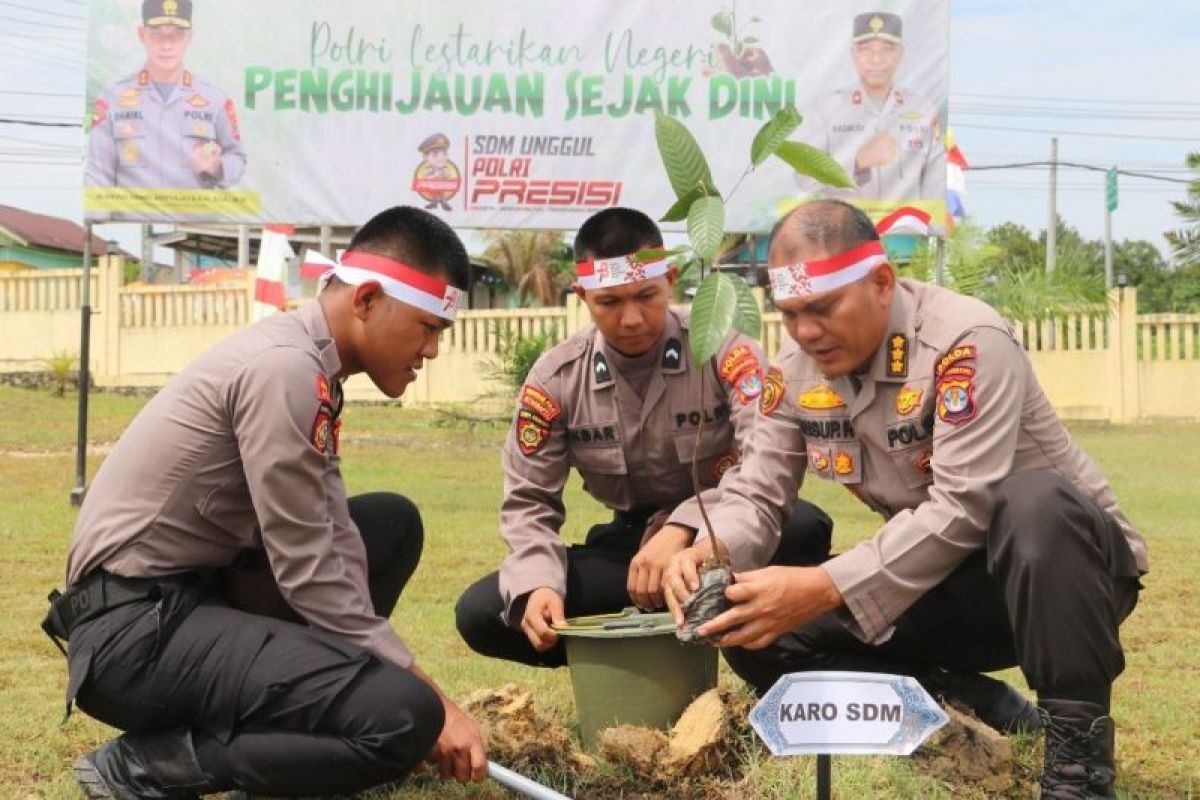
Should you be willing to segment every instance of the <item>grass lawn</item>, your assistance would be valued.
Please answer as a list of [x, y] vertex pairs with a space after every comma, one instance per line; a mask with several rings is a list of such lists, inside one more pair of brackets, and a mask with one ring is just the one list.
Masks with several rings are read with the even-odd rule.
[[[1121, 796], [1132, 798], [1178, 798], [1200, 793], [1200, 627], [1191, 615], [1200, 610], [1200, 549], [1193, 538], [1200, 484], [1200, 423], [1163, 423], [1126, 428], [1076, 424], [1071, 431], [1108, 474], [1125, 509], [1149, 540], [1153, 567], [1138, 609], [1123, 630], [1128, 666], [1115, 691]], [[52, 398], [45, 393], [0, 387], [0, 402], [10, 410], [0, 428], [0, 602], [6, 610], [0, 624], [0, 798], [78, 798], [69, 763], [112, 733], [79, 713], [61, 727], [65, 661], [38, 628], [49, 587], [62, 584], [66, 550], [76, 511], [67, 502], [74, 475], [75, 397]], [[499, 564], [505, 550], [495, 527], [501, 488], [497, 451], [505, 431], [495, 427], [441, 427], [430, 414], [389, 407], [354, 407], [346, 410], [343, 439], [345, 477], [351, 492], [385, 489], [406, 493], [421, 506], [427, 528], [425, 557], [393, 620], [426, 669], [455, 697], [511, 681], [534, 689], [538, 704], [569, 720], [572, 715], [569, 679], [565, 671], [541, 671], [475, 657], [459, 640], [453, 626], [453, 602], [468, 583]], [[834, 793], [841, 798], [965, 796], [898, 759], [845, 757], [834, 760]], [[746, 779], [732, 790], [729, 797], [812, 797], [813, 760], [762, 760], [748, 766]], [[857, 501], [824, 481], [810, 481], [804, 492], [834, 515], [839, 549], [870, 534], [876, 523]], [[94, 474], [106, 449], [145, 401], [101, 394], [92, 400], [90, 475]], [[567, 537], [574, 540], [605, 513], [572, 482], [569, 488]], [[507, 797], [493, 785], [466, 789], [430, 781], [416, 781], [402, 797]], [[1018, 672], [1007, 676], [1023, 687]]]

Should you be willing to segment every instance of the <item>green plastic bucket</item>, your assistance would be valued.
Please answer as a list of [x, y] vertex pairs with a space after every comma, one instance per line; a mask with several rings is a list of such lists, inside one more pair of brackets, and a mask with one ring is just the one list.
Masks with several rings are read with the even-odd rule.
[[621, 723], [667, 730], [676, 721], [692, 700], [718, 683], [718, 651], [713, 647], [682, 644], [675, 636], [675, 626], [670, 613], [643, 614], [633, 608], [620, 613], [570, 619], [555, 629], [564, 637], [581, 739], [585, 749], [596, 751], [601, 730]]

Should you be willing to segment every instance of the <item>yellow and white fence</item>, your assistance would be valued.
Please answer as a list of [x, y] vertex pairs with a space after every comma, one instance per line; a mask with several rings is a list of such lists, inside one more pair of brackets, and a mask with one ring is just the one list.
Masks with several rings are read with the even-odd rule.
[[[1070, 315], [1041, 322], [1014, 323], [1014, 328], [1053, 404], [1064, 418], [1127, 421], [1156, 417], [1200, 418], [1200, 315], [1136, 315], [1136, 289], [1112, 290], [1108, 314]], [[91, 371], [100, 386], [159, 386], [216, 341], [250, 322], [254, 277], [226, 287], [121, 286], [122, 262], [118, 256], [105, 256], [92, 280], [91, 303], [94, 308]], [[553, 332], [563, 338], [588, 323], [587, 311], [572, 295], [564, 308], [506, 310], [467, 310], [443, 337], [438, 358], [427, 364], [403, 398], [410, 404], [466, 402], [499, 388], [488, 378], [502, 328], [523, 336]], [[32, 371], [56, 351], [78, 350], [81, 282], [77, 271], [46, 271], [0, 275], [0, 371]], [[777, 352], [785, 336], [778, 313], [764, 314], [763, 343], [769, 355]], [[383, 398], [362, 375], [355, 378], [347, 386], [350, 399]]]

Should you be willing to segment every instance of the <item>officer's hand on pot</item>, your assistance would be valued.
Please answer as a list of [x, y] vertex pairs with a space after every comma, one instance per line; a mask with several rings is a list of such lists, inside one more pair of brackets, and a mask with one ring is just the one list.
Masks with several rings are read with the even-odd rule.
[[560, 638], [550, 625], [565, 622], [564, 600], [553, 588], [541, 587], [530, 593], [521, 622], [521, 628], [536, 651], [543, 652], [554, 646]]
[[717, 636], [716, 645], [721, 648], [736, 647], [758, 649], [768, 646], [785, 633], [842, 604], [842, 597], [827, 573], [819, 567], [790, 567], [772, 566], [735, 575], [734, 583], [726, 589], [725, 595], [735, 606], [698, 628], [700, 636]]
[[665, 525], [647, 541], [631, 561], [627, 581], [628, 592], [635, 605], [644, 610], [652, 610], [663, 607], [664, 599], [662, 587], [664, 574], [673, 557], [688, 547], [694, 535], [691, 530], [677, 525]]
[[664, 598], [677, 626], [683, 626], [684, 616], [681, 606], [686, 599], [699, 588], [700, 582], [699, 577], [700, 569], [704, 562], [712, 556], [712, 539], [704, 539], [674, 555], [669, 562], [662, 579]]
[[857, 152], [855, 166], [856, 170], [863, 170], [886, 164], [895, 159], [898, 153], [898, 146], [895, 138], [890, 132], [882, 131], [872, 136]]
[[445, 723], [437, 741], [426, 760], [436, 764], [442, 778], [453, 778], [461, 782], [485, 780], [487, 773], [487, 763], [481, 736], [475, 721], [448, 698], [442, 697], [445, 713]]

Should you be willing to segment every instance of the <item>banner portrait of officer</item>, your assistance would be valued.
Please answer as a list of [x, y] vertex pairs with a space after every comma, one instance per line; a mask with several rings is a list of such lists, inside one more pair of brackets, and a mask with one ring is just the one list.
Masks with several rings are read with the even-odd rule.
[[808, 178], [798, 177], [799, 187], [806, 193], [847, 199], [912, 203], [923, 199], [945, 202], [945, 152], [937, 93], [906, 85], [898, 77], [905, 59], [904, 20], [897, 14], [871, 10], [853, 17], [850, 54], [858, 80], [855, 85], [828, 93], [803, 111], [804, 120], [799, 135], [802, 140], [831, 154], [854, 180], [854, 188], [832, 190]]
[[85, 182], [88, 187], [168, 189], [227, 189], [237, 186], [246, 168], [247, 156], [241, 141], [235, 105], [223, 90], [187, 70], [184, 59], [193, 37], [192, 0], [143, 0], [138, 38], [145, 50], [144, 67], [107, 87], [93, 103]]

